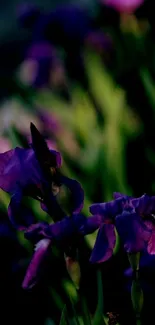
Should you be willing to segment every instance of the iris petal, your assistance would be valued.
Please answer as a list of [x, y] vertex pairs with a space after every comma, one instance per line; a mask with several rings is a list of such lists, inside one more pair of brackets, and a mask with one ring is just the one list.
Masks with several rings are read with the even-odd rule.
[[154, 255], [155, 253], [155, 225], [152, 221], [148, 220], [144, 221], [144, 223], [146, 226], [151, 232], [151, 234], [150, 238], [148, 242], [147, 248], [147, 252], [152, 255]]
[[107, 260], [112, 256], [116, 241], [116, 237], [114, 227], [114, 225], [108, 224], [104, 225], [99, 229], [99, 230], [95, 244], [90, 258], [90, 262], [95, 263], [99, 263], [103, 262]]
[[12, 194], [16, 191], [17, 185], [21, 187], [21, 188], [25, 187], [30, 184], [36, 184], [40, 183], [41, 179], [41, 172], [38, 164], [35, 158], [35, 155], [32, 149], [24, 149], [16, 147], [16, 148], [7, 152], [0, 154], [0, 188], [10, 194]]
[[23, 208], [22, 204], [22, 200], [23, 194], [21, 189], [19, 187], [13, 195], [12, 195], [8, 209], [8, 215], [11, 222], [14, 227], [19, 230], [24, 230], [27, 226], [28, 228], [31, 224], [35, 223], [35, 219], [33, 214], [32, 214], [31, 210], [24, 206]]
[[71, 179], [67, 177], [62, 175], [60, 178], [61, 179], [61, 183], [65, 185], [71, 191], [72, 199], [72, 214], [76, 214], [80, 213], [83, 207], [84, 203], [84, 191], [82, 187], [79, 182], [73, 179]]
[[51, 245], [51, 240], [47, 239], [43, 239], [38, 247], [35, 252], [30, 263], [25, 276], [24, 280], [22, 284], [22, 288], [25, 289], [31, 289], [37, 283], [38, 279], [40, 276], [41, 271], [43, 267], [44, 262], [46, 258], [49, 248]]
[[129, 253], [139, 252], [140, 251], [146, 248], [147, 242], [149, 241], [151, 234], [150, 230], [146, 227], [141, 218], [138, 214], [134, 213], [123, 212], [122, 214], [117, 216], [116, 219], [116, 228], [124, 245], [125, 250]]
[[155, 196], [153, 196], [151, 197], [145, 194], [144, 195], [137, 199], [133, 199], [132, 202], [137, 212], [138, 213], [144, 215], [142, 214], [147, 215], [155, 211]]
[[98, 214], [102, 216], [103, 216], [104, 219], [109, 218], [107, 217], [112, 218], [116, 216], [116, 215], [121, 213], [123, 209], [123, 205], [125, 201], [124, 196], [122, 199], [122, 197], [115, 200], [108, 202], [102, 203], [98, 203], [94, 204], [89, 207], [89, 211], [94, 215], [94, 214]]

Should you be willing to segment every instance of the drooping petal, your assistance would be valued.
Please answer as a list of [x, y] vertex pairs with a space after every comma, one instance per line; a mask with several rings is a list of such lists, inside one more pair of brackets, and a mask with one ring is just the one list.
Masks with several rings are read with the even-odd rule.
[[126, 211], [116, 217], [116, 228], [121, 239], [124, 245], [124, 247], [127, 253], [132, 253], [141, 251], [145, 249], [148, 241], [149, 241], [151, 234], [150, 230], [146, 227], [141, 218], [138, 214], [134, 213], [130, 213]]
[[28, 185], [33, 183], [36, 184], [40, 183], [41, 179], [41, 174], [39, 166], [37, 161], [36, 161], [34, 153], [32, 149], [25, 149], [17, 147], [16, 148], [7, 152], [0, 154], [0, 188], [10, 194], [13, 194], [16, 190], [17, 185], [21, 187], [22, 188], [27, 186]]
[[99, 230], [95, 244], [90, 258], [90, 262], [95, 263], [99, 263], [103, 262], [107, 260], [112, 256], [116, 241], [116, 237], [114, 227], [114, 225], [108, 224], [104, 225], [99, 229]]
[[60, 178], [62, 184], [64, 184], [70, 190], [72, 198], [71, 201], [72, 214], [79, 214], [81, 211], [83, 207], [84, 203], [84, 191], [80, 183], [77, 181], [73, 179], [67, 177], [63, 175]]
[[27, 228], [25, 229], [24, 233], [24, 237], [29, 240], [32, 240], [36, 242], [36, 241], [40, 240], [40, 231], [49, 225], [48, 224], [47, 222], [41, 222], [39, 223], [32, 224]]
[[48, 251], [52, 243], [51, 244], [51, 240], [47, 239], [44, 239], [40, 241], [36, 248], [36, 250], [28, 267], [24, 280], [22, 284], [22, 288], [25, 289], [31, 289], [37, 282], [40, 276], [41, 272], [43, 268], [44, 262], [46, 258]]
[[33, 215], [31, 210], [26, 207], [23, 207], [22, 204], [23, 191], [19, 188], [17, 188], [15, 193], [12, 195], [9, 206], [8, 207], [8, 215], [11, 222], [14, 227], [18, 230], [24, 230], [33, 223], [35, 223], [35, 220], [34, 215]]
[[69, 217], [65, 217], [64, 219], [53, 224], [53, 223], [47, 226], [43, 227], [40, 233], [44, 238], [53, 239], [57, 242], [64, 242], [71, 239], [70, 238], [76, 233], [76, 224], [74, 223], [74, 219], [73, 219]]

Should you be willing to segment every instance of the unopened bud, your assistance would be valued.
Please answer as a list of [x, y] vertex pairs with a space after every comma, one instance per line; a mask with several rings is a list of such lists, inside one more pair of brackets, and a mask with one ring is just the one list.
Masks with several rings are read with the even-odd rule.
[[70, 258], [72, 257], [66, 256], [65, 257], [66, 267], [69, 274], [77, 290], [78, 289], [79, 289], [81, 274], [79, 262], [77, 260]]

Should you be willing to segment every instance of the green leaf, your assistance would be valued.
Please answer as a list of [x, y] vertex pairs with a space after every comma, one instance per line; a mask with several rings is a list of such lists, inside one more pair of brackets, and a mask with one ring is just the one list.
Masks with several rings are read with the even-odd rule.
[[85, 298], [82, 294], [80, 298], [82, 307], [83, 320], [83, 323], [89, 325], [93, 324], [91, 322], [91, 318], [89, 312], [88, 306]]
[[72, 308], [74, 317], [72, 321], [73, 323], [73, 325], [80, 325], [80, 323], [77, 313], [75, 309], [73, 300], [71, 296], [69, 296]]
[[97, 273], [97, 278], [98, 294], [98, 302], [97, 307], [93, 320], [92, 325], [107, 325], [105, 319], [103, 312], [103, 295], [102, 280], [102, 276], [101, 271], [98, 270]]
[[61, 318], [59, 324], [60, 325], [69, 325], [69, 322], [67, 318], [68, 317], [67, 314], [67, 309], [66, 305], [65, 305], [62, 311]]
[[145, 67], [146, 68], [142, 68], [140, 71], [141, 80], [142, 80], [144, 87], [150, 103], [151, 104], [153, 109], [155, 109], [155, 85], [148, 69]]
[[80, 266], [78, 260], [72, 258], [68, 256], [65, 256], [65, 258], [66, 268], [70, 277], [74, 284], [76, 289], [79, 289], [80, 281], [81, 277], [81, 273]]
[[63, 299], [62, 298], [58, 293], [57, 290], [52, 287], [49, 287], [49, 290], [50, 294], [54, 300], [58, 308], [61, 310], [63, 309], [65, 304]]
[[74, 282], [69, 281], [66, 279], [64, 280], [62, 280], [62, 285], [65, 291], [70, 298], [71, 301], [77, 302], [78, 298], [77, 290], [76, 289], [74, 284], [72, 283]]
[[136, 253], [130, 254], [128, 254], [128, 257], [132, 270], [135, 271], [139, 270], [140, 254], [140, 252]]
[[142, 290], [138, 279], [134, 279], [136, 280], [133, 280], [131, 290], [131, 297], [133, 308], [135, 312], [136, 318], [138, 318], [139, 320], [141, 312], [143, 307], [144, 297], [143, 292]]
[[139, 270], [140, 252], [133, 254], [128, 254], [128, 258], [133, 271], [135, 274], [135, 279], [133, 279], [131, 289], [131, 296], [132, 304], [137, 320], [137, 325], [139, 324], [139, 325], [141, 324], [140, 320], [140, 316], [143, 306], [144, 298], [143, 291], [142, 291], [139, 279]]
[[120, 243], [121, 245], [120, 240], [120, 238], [116, 229], [115, 227], [114, 229], [116, 237], [116, 243], [114, 248], [113, 253], [115, 256], [117, 254], [120, 248]]
[[13, 126], [10, 125], [7, 131], [8, 133], [8, 135], [13, 147], [16, 147], [20, 145], [19, 137], [17, 135], [14, 130]]

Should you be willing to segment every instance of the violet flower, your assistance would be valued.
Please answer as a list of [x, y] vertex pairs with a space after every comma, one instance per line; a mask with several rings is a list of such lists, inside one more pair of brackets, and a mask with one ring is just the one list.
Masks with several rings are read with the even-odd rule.
[[[30, 289], [37, 283], [44, 266], [45, 261], [50, 248], [54, 244], [58, 245], [65, 253], [65, 250], [78, 240], [80, 236], [84, 236], [93, 232], [100, 226], [100, 216], [95, 216], [87, 218], [82, 215], [76, 214], [71, 217], [66, 217], [62, 220], [54, 224], [48, 225], [42, 225], [38, 233], [41, 239], [37, 244], [35, 248], [35, 252], [30, 263], [28, 268], [22, 285], [23, 289]], [[33, 225], [26, 233], [25, 231], [25, 237], [30, 241], [36, 234], [36, 230]]]
[[155, 209], [155, 197], [150, 197], [146, 195], [136, 199], [118, 193], [113, 195], [119, 197], [115, 200], [107, 203], [95, 204], [90, 207], [90, 212], [93, 214], [97, 214], [101, 216], [102, 220], [102, 224], [99, 230], [96, 241], [90, 260], [92, 262], [101, 262], [105, 261], [111, 257], [113, 253], [113, 251], [116, 241], [115, 226], [122, 242], [127, 253], [134, 253], [145, 250], [147, 249], [148, 253], [155, 254], [155, 231], [154, 233], [155, 225], [154, 220], [153, 213]]
[[[71, 205], [71, 224], [73, 228], [74, 222], [72, 222], [80, 212], [82, 210], [84, 198], [84, 192], [79, 182], [76, 181], [65, 176], [58, 170], [61, 166], [61, 157], [60, 153], [53, 150], [49, 150], [45, 141], [40, 133], [35, 126], [31, 122], [32, 149], [15, 148], [15, 149], [0, 155], [0, 188], [12, 195], [8, 210], [9, 218], [14, 226], [19, 230], [23, 230], [26, 236], [35, 243], [41, 240], [42, 236], [42, 230], [49, 225], [45, 222], [35, 224], [33, 216], [30, 211], [22, 208], [22, 199], [24, 195], [37, 199], [41, 202], [41, 208], [47, 212], [52, 217], [54, 221], [60, 220], [64, 218], [65, 214], [56, 200], [53, 192], [63, 184], [71, 191], [72, 198]], [[35, 274], [36, 264], [38, 271], [41, 267], [42, 260], [46, 255], [51, 244], [51, 239], [49, 239], [44, 241], [43, 250], [39, 251], [34, 257], [36, 262], [31, 264]], [[60, 230], [60, 236], [62, 237], [61, 232], [63, 233], [68, 231], [71, 232], [71, 228], [63, 230], [63, 226], [67, 223], [62, 223]], [[68, 232], [65, 236], [69, 236]], [[28, 269], [28, 275], [29, 273], [29, 267]]]
[[[27, 26], [31, 26], [32, 36], [32, 42], [39, 42], [46, 41], [55, 46], [61, 48], [65, 51], [66, 56], [65, 61], [66, 69], [70, 77], [77, 81], [79, 81], [86, 87], [88, 87], [88, 82], [85, 71], [84, 66], [83, 59], [81, 51], [82, 47], [86, 44], [97, 51], [97, 52], [102, 53], [107, 49], [111, 48], [111, 40], [105, 34], [94, 27], [94, 23], [92, 19], [89, 15], [87, 11], [79, 6], [71, 4], [59, 5], [50, 12], [48, 13], [43, 12], [39, 14], [34, 14], [34, 8], [27, 8], [23, 15], [23, 10], [21, 10], [21, 14], [18, 15], [20, 23], [23, 21], [23, 25]], [[28, 20], [30, 21], [28, 25]], [[37, 7], [36, 10], [37, 13]]]
[[67, 96], [68, 92], [67, 79], [66, 74], [62, 60], [60, 59], [57, 51], [53, 45], [46, 41], [40, 41], [38, 42], [35, 40], [26, 52], [24, 61], [21, 66], [20, 71], [20, 78], [25, 84], [30, 85], [37, 89], [52, 89], [53, 91], [61, 93]]
[[56, 186], [59, 187], [63, 184], [68, 187], [72, 194], [73, 200], [73, 206], [72, 213], [75, 214], [80, 212], [83, 206], [84, 194], [81, 185], [75, 180], [73, 180], [59, 173], [58, 169], [61, 167], [61, 157], [60, 153], [53, 150], [49, 150], [44, 140], [39, 132], [34, 125], [31, 125], [32, 143], [32, 148], [30, 149], [15, 148], [4, 153], [0, 154], [0, 188], [11, 195], [10, 203], [8, 209], [9, 218], [16, 229], [21, 230], [26, 230], [26, 228], [34, 224], [34, 218], [31, 212], [22, 208], [22, 200], [23, 196], [29, 196], [40, 201], [42, 209], [47, 211], [53, 219], [60, 220], [65, 216], [64, 212], [56, 201], [56, 198], [52, 192], [52, 187]]
[[126, 202], [128, 202], [128, 199], [123, 197], [124, 198], [120, 197], [119, 198], [110, 202], [98, 204], [94, 204], [89, 208], [90, 212], [94, 215], [99, 215], [102, 221], [101, 220], [101, 225], [99, 229], [95, 244], [90, 258], [90, 262], [95, 263], [100, 263], [105, 261], [111, 257], [113, 253], [113, 250], [115, 246], [116, 240], [115, 228], [114, 224], [115, 220], [115, 216], [121, 213], [122, 213], [123, 210]]
[[134, 253], [142, 251], [146, 251], [150, 254], [155, 254], [155, 219], [154, 215], [155, 207], [155, 197], [151, 197], [145, 194], [142, 197], [131, 200], [132, 208], [131, 212], [126, 208], [121, 215], [117, 215], [115, 220], [116, 228], [124, 245], [124, 247], [127, 253]]

